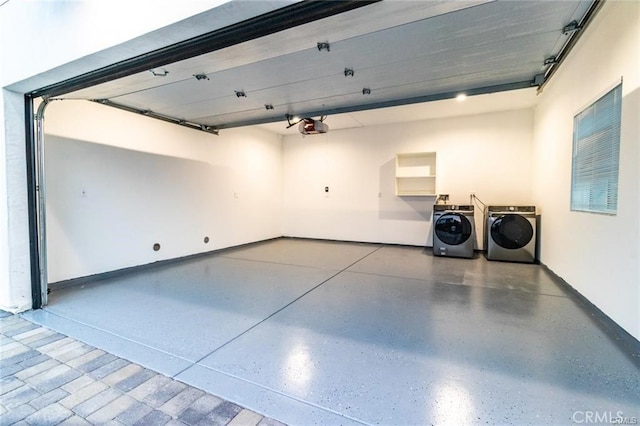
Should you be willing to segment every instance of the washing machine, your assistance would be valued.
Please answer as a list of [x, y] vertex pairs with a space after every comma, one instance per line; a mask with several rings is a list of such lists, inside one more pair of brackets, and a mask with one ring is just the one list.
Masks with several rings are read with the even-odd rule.
[[473, 257], [474, 251], [475, 236], [474, 205], [455, 205], [435, 204], [433, 214], [433, 253], [437, 256], [444, 256], [469, 258]]
[[537, 236], [536, 221], [536, 211], [535, 206], [487, 206], [486, 211], [486, 221], [485, 238], [488, 260], [495, 260], [532, 263], [536, 261], [536, 240]]

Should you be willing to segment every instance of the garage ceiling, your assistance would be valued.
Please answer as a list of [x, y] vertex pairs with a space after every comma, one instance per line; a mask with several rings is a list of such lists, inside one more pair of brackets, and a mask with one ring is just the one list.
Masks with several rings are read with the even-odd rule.
[[538, 84], [573, 33], [568, 26], [574, 21], [581, 23], [593, 1], [487, 1], [382, 1], [255, 39], [59, 96], [63, 98], [95, 100], [152, 116], [217, 130], [226, 128], [283, 121], [285, 116], [314, 117], [450, 98], [458, 93], [481, 94], [532, 87]]

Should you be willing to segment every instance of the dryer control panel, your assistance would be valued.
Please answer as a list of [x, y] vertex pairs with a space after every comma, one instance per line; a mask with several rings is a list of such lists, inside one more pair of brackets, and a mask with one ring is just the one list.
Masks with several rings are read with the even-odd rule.
[[530, 213], [535, 212], [535, 206], [488, 206], [487, 209], [490, 212], [498, 212], [507, 213], [511, 212], [516, 213]]

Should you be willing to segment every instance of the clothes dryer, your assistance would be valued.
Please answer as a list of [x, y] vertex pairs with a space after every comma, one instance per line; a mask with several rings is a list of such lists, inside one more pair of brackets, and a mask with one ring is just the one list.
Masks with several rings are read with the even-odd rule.
[[474, 205], [439, 205], [434, 205], [433, 222], [433, 253], [437, 256], [443, 256], [473, 258], [474, 250], [475, 236]]
[[486, 210], [486, 221], [485, 238], [487, 253], [487, 259], [507, 261], [532, 263], [536, 261], [536, 241], [537, 237], [536, 220], [536, 211], [535, 206], [488, 206]]

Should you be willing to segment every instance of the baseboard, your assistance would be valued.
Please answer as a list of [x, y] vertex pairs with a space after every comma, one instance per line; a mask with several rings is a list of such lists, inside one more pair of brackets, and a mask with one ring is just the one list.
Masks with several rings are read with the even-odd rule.
[[539, 264], [554, 277], [564, 290], [568, 293], [578, 302], [578, 306], [587, 314], [594, 324], [600, 328], [613, 344], [619, 348], [634, 364], [640, 368], [640, 341], [629, 333], [571, 285], [559, 276], [545, 264], [541, 263]]
[[328, 242], [343, 243], [362, 244], [379, 245], [384, 246], [417, 247], [423, 247], [432, 248], [429, 246], [408, 244], [398, 243], [391, 243], [375, 241], [346, 240], [342, 239], [319, 238], [313, 237], [304, 237], [290, 236], [284, 235], [280, 238], [286, 239], [297, 240], [319, 241]]
[[71, 287], [122, 276], [130, 274], [159, 268], [178, 263], [244, 248], [262, 243], [279, 239], [304, 240], [310, 240], [341, 243], [373, 244], [384, 245], [391, 245], [413, 247], [424, 247], [402, 244], [394, 244], [375, 242], [369, 242], [345, 240], [336, 240], [306, 237], [280, 236], [229, 247], [203, 252], [175, 258], [167, 259], [146, 264], [123, 268], [111, 271], [59, 281], [48, 284], [49, 291], [53, 291], [65, 288]]
[[275, 237], [244, 244], [193, 254], [175, 258], [167, 259], [146, 264], [128, 267], [106, 272], [49, 283], [48, 287], [50, 291], [71, 287], [122, 276], [130, 274], [159, 268], [183, 262], [201, 258], [234, 250], [278, 239], [283, 237]]

